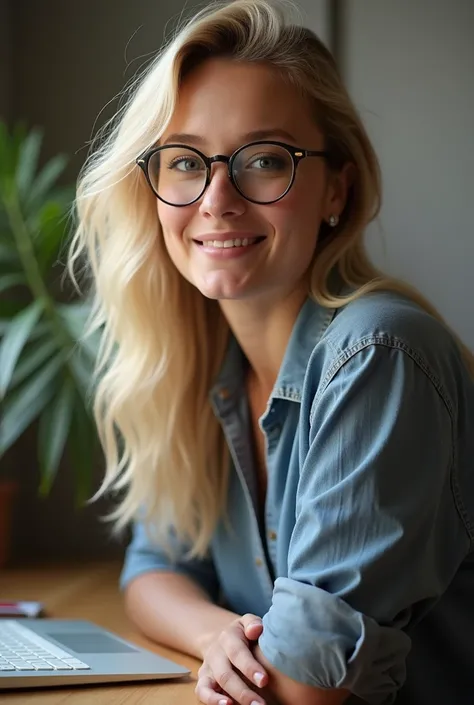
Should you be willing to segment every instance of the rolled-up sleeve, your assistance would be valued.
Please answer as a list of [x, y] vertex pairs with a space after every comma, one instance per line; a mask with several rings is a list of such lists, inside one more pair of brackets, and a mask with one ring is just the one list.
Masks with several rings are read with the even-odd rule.
[[213, 601], [217, 600], [219, 591], [218, 580], [211, 556], [201, 559], [190, 559], [186, 557], [188, 547], [179, 543], [171, 532], [170, 539], [173, 559], [151, 539], [144, 523], [136, 520], [133, 527], [132, 539], [126, 550], [124, 562], [120, 578], [120, 589], [125, 589], [133, 579], [145, 573], [157, 571], [170, 571], [186, 575], [199, 585], [209, 596]]
[[391, 703], [405, 679], [405, 661], [410, 649], [409, 628], [440, 598], [469, 548], [469, 539], [453, 498], [455, 485], [452, 415], [435, 380], [410, 353], [395, 346], [372, 344], [357, 350], [336, 371], [312, 403], [308, 445], [303, 454], [296, 504], [296, 520], [288, 558], [288, 576], [276, 579], [271, 607], [264, 617], [264, 630], [259, 644], [265, 656], [279, 670], [299, 682], [322, 688], [345, 688], [371, 704]]

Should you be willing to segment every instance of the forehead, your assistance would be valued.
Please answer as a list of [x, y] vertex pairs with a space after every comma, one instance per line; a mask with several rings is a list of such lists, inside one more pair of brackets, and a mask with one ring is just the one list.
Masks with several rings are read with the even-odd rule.
[[[239, 146], [244, 135], [257, 131], [280, 130], [286, 134], [279, 138], [309, 148], [321, 141], [322, 135], [311, 112], [308, 100], [273, 68], [261, 63], [239, 62], [228, 59], [213, 59], [205, 62], [189, 74], [181, 84], [175, 111], [164, 135], [163, 140], [173, 133], [184, 133], [197, 136], [202, 143], [227, 145], [231, 147]], [[278, 139], [276, 133], [273, 138]]]

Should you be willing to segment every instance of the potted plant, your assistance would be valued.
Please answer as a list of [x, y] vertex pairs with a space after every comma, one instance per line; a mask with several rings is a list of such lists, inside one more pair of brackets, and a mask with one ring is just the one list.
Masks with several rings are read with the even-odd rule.
[[4, 458], [6, 452], [34, 425], [39, 472], [39, 494], [45, 497], [51, 489], [61, 460], [67, 455], [68, 466], [75, 472], [76, 501], [80, 506], [90, 495], [94, 454], [98, 447], [96, 431], [90, 408], [90, 385], [95, 357], [95, 342], [93, 337], [84, 338], [83, 334], [89, 311], [88, 303], [79, 298], [73, 287], [66, 287], [63, 262], [70, 228], [70, 212], [74, 190], [57, 184], [66, 164], [64, 156], [58, 155], [39, 168], [42, 135], [39, 130], [16, 126], [10, 130], [0, 121], [0, 504], [0, 564], [7, 560], [9, 527], [7, 519], [11, 512], [11, 503], [19, 480], [17, 473], [7, 476]]

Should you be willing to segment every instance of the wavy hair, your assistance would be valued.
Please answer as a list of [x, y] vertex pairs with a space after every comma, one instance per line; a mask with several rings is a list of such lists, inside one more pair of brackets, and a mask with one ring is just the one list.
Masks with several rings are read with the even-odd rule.
[[[265, 62], [298, 87], [314, 106], [314, 116], [324, 134], [334, 169], [352, 161], [356, 173], [341, 220], [333, 230], [323, 224], [311, 271], [309, 294], [324, 307], [339, 307], [360, 296], [384, 288], [406, 294], [438, 318], [435, 309], [413, 289], [380, 273], [371, 263], [363, 246], [364, 229], [379, 213], [381, 194], [379, 165], [367, 133], [344, 86], [332, 55], [315, 34], [293, 22], [286, 4], [260, 0], [236, 0], [229, 4], [212, 4], [183, 24], [128, 91], [126, 102], [98, 136], [100, 144], [92, 150], [79, 178], [76, 203], [77, 225], [69, 254], [69, 270], [74, 279], [75, 265], [85, 257], [94, 300], [90, 328], [102, 330], [94, 396], [95, 417], [106, 460], [105, 477], [96, 497], [110, 490], [121, 497], [110, 517], [118, 532], [139, 514], [163, 546], [168, 546], [170, 528], [189, 546], [190, 555], [204, 555], [225, 505], [228, 479], [228, 464], [225, 441], [207, 396], [222, 362], [230, 331], [217, 302], [207, 299], [178, 273], [168, 254], [162, 238], [154, 197], [135, 164], [136, 157], [160, 139], [172, 116], [183, 77], [207, 57], [227, 56], [239, 61]], [[342, 299], [331, 290], [331, 271], [336, 270], [354, 293]], [[458, 340], [468, 365], [474, 371], [473, 357]]]

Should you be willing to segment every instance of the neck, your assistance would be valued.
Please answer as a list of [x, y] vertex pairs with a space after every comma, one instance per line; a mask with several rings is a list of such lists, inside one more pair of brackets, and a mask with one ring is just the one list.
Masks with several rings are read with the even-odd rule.
[[226, 300], [220, 301], [220, 305], [230, 327], [250, 365], [250, 374], [253, 379], [254, 383], [265, 397], [269, 397], [274, 386], [295, 321], [307, 295], [306, 290], [300, 288], [275, 301], [248, 299], [250, 300]]

